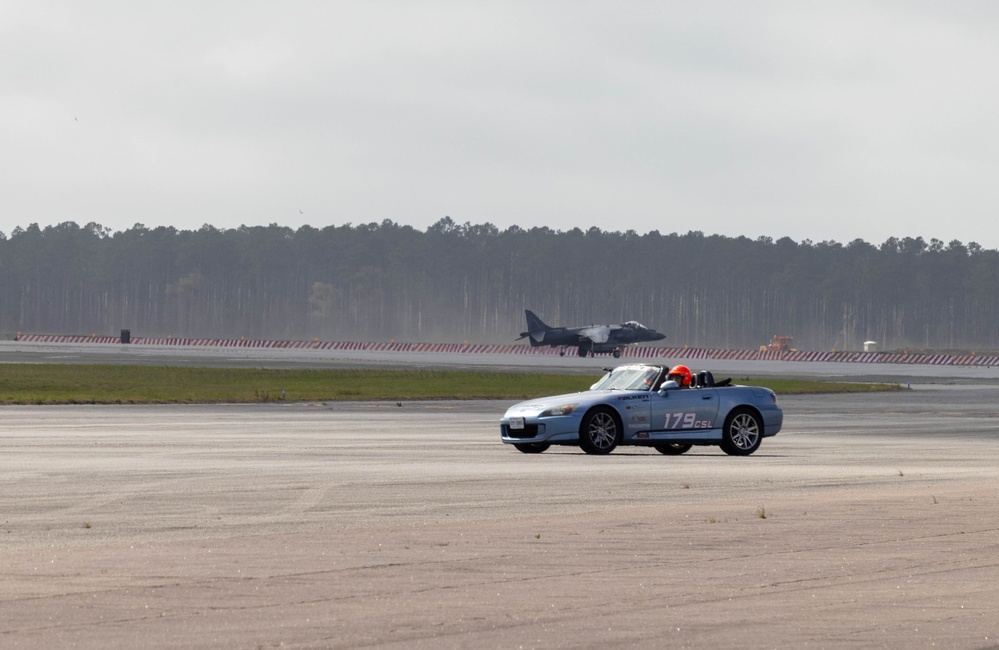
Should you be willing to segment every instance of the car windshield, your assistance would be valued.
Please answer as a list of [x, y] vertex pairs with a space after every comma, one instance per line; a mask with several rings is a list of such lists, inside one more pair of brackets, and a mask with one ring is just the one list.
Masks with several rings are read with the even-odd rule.
[[637, 365], [621, 366], [611, 371], [591, 387], [592, 390], [652, 390], [654, 384], [663, 369], [657, 366]]

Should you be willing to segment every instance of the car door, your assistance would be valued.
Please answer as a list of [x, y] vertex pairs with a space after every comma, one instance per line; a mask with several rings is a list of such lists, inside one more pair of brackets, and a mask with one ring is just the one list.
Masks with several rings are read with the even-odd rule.
[[650, 404], [654, 399], [660, 397], [654, 392], [639, 392], [620, 396], [614, 399], [614, 405], [621, 416], [624, 427], [624, 439], [629, 439], [643, 432], [647, 432], [654, 427], [650, 415]]
[[719, 406], [718, 390], [714, 388], [695, 388], [687, 389], [673, 388], [660, 393], [656, 393], [651, 405], [651, 422], [653, 430], [680, 434], [694, 430], [703, 430], [721, 428], [721, 423], [715, 422], [718, 416]]

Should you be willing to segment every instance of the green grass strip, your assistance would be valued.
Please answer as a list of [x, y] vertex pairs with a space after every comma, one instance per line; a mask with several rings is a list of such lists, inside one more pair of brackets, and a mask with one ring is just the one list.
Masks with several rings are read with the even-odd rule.
[[[514, 400], [586, 390], [598, 376], [526, 373], [421, 370], [331, 369], [292, 370], [270, 369], [139, 366], [33, 364], [0, 364], [0, 404], [139, 404], [252, 403], [282, 401], [489, 399]], [[779, 394], [883, 390], [898, 389], [898, 386], [739, 378], [736, 382], [771, 387]]]

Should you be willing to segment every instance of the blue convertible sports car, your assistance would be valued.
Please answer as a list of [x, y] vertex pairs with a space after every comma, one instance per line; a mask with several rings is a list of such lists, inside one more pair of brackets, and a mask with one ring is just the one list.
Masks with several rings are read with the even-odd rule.
[[633, 364], [620, 366], [609, 372], [586, 392], [528, 400], [510, 407], [501, 420], [501, 440], [526, 453], [542, 453], [552, 445], [577, 445], [588, 454], [608, 454], [618, 445], [651, 446], [666, 455], [684, 454], [693, 445], [718, 445], [726, 454], [744, 456], [755, 452], [763, 438], [778, 434], [784, 418], [774, 392], [766, 388], [734, 385], [728, 379], [717, 383], [710, 372], [691, 373], [684, 365], [672, 368], [657, 365]]

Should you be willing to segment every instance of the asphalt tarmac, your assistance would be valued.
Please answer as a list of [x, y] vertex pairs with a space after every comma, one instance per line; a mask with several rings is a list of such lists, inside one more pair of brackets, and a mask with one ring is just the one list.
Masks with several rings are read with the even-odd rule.
[[318, 350], [104, 344], [32, 343], [0, 341], [0, 363], [49, 363], [284, 368], [345, 368], [368, 367], [528, 371], [601, 375], [604, 368], [630, 362], [683, 363], [694, 369], [712, 370], [717, 376], [756, 377], [789, 376], [825, 379], [902, 383], [950, 383], [999, 384], [999, 366], [953, 366], [908, 364], [758, 361], [744, 360], [709, 361], [693, 358], [645, 359], [626, 357], [616, 359], [609, 355], [585, 358], [569, 355], [563, 357], [553, 354], [488, 354], [397, 352], [350, 350]]
[[499, 442], [498, 420], [507, 402], [269, 404], [233, 406], [118, 406], [0, 407], [0, 647], [399, 647], [674, 647], [711, 648], [890, 647], [997, 648], [999, 639], [999, 385], [972, 377], [939, 377], [916, 382], [912, 391], [874, 395], [782, 396], [786, 428], [749, 458], [732, 458], [713, 448], [695, 448], [685, 456], [667, 457], [647, 449], [623, 448], [606, 457], [591, 457], [569, 447], [526, 456]]

